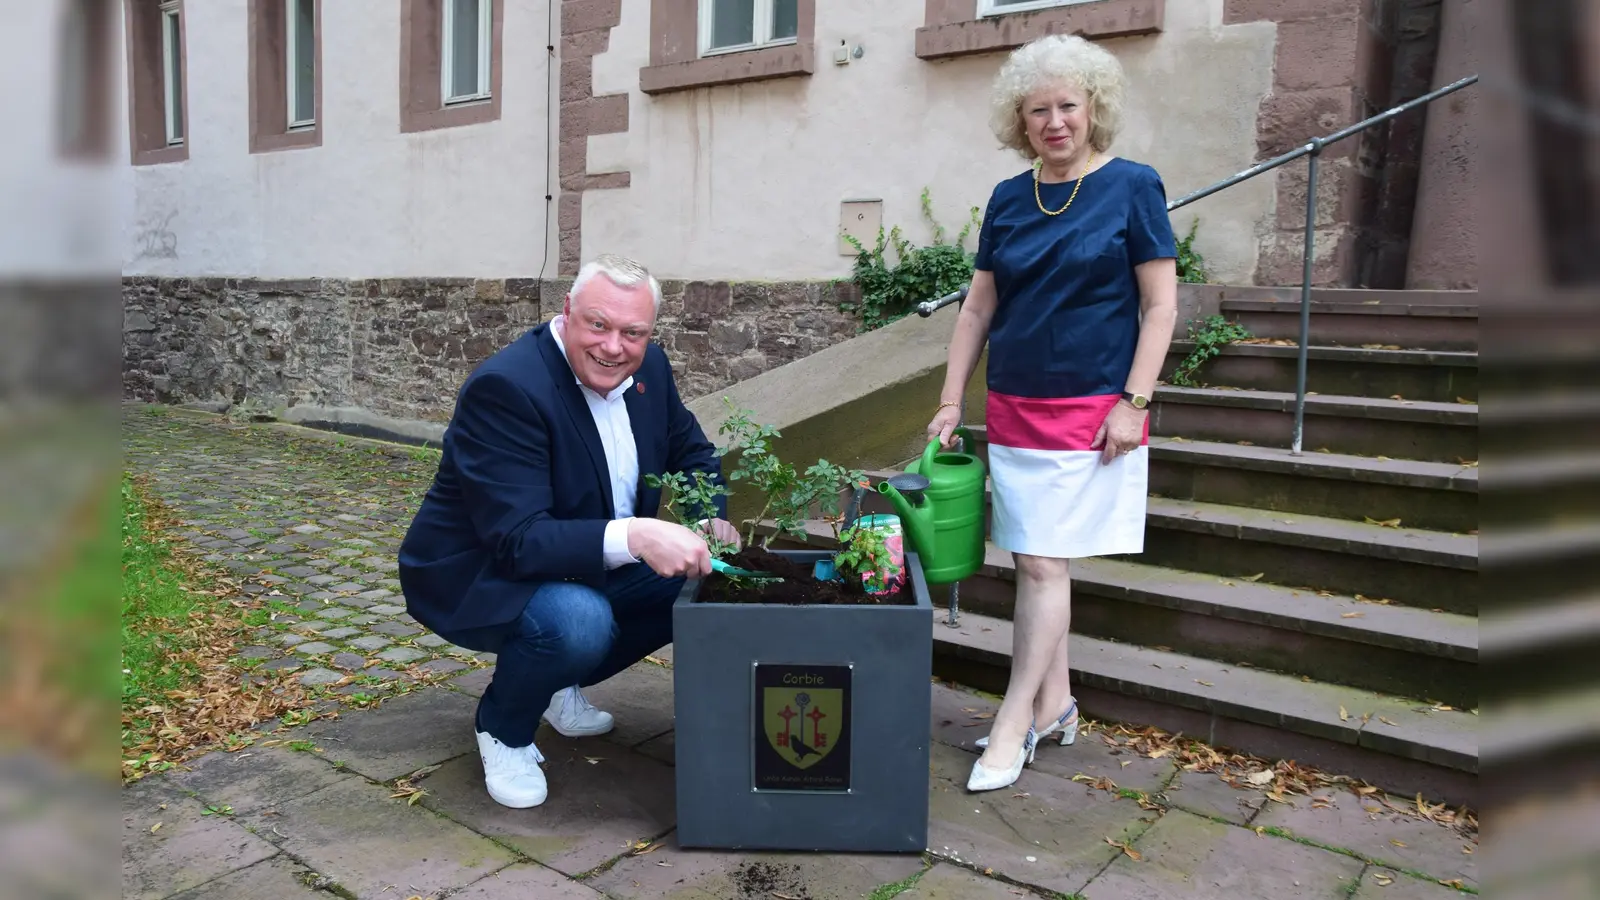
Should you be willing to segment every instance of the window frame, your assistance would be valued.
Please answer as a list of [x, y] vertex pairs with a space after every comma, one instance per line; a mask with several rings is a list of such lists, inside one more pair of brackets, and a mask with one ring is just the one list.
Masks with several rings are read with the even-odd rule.
[[[162, 50], [161, 64], [164, 128], [167, 148], [186, 146], [187, 122], [182, 113], [184, 105], [181, 38], [182, 34], [182, 0], [163, 0], [159, 6]], [[175, 65], [179, 71], [174, 72]]]
[[493, 36], [493, 13], [494, 3], [490, 0], [475, 0], [478, 8], [478, 41], [477, 92], [470, 94], [452, 96], [454, 39], [456, 25], [454, 12], [456, 8], [454, 0], [444, 0], [442, 8], [440, 71], [440, 91], [441, 105], [445, 107], [490, 100], [493, 96], [492, 70]]
[[999, 0], [978, 0], [977, 11], [978, 19], [990, 18], [1012, 14], [1031, 12], [1096, 2], [1098, 0], [1025, 0], [1015, 3], [1003, 3]]
[[[316, 128], [319, 112], [316, 91], [320, 60], [316, 55], [317, 0], [283, 0], [285, 21], [284, 65], [285, 71], [285, 110], [286, 130], [292, 133]], [[313, 69], [311, 73], [312, 113], [309, 119], [297, 120], [294, 114], [298, 91], [297, 76], [298, 42], [302, 37], [298, 32], [298, 5], [302, 2], [310, 2], [312, 6], [312, 34], [303, 37], [312, 42], [311, 48]]]
[[[799, 42], [798, 35], [781, 38], [771, 38], [774, 21], [773, 10], [777, 0], [746, 0], [753, 5], [752, 42], [715, 48], [710, 47], [713, 30], [715, 0], [698, 0], [697, 11], [697, 49], [700, 59], [734, 53], [745, 52], [773, 47], [791, 46]], [[766, 35], [766, 40], [761, 39], [758, 35]]]

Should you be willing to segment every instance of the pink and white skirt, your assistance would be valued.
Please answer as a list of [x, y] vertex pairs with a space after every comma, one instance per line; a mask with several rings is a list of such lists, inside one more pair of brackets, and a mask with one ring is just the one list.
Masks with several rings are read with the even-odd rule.
[[986, 407], [992, 503], [991, 539], [1000, 547], [1014, 553], [1057, 558], [1075, 558], [1140, 553], [1143, 549], [1148, 488], [1148, 417], [1140, 446], [1107, 464], [1101, 462], [1101, 450], [1090, 448], [1096, 432], [1121, 395], [1062, 398], [1028, 398], [989, 392]]

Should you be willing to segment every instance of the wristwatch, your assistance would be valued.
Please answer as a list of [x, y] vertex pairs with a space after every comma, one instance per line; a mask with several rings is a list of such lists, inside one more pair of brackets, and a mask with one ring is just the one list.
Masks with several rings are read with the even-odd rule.
[[1128, 402], [1137, 409], [1143, 410], [1148, 406], [1150, 398], [1145, 395], [1124, 391], [1122, 394], [1122, 399]]

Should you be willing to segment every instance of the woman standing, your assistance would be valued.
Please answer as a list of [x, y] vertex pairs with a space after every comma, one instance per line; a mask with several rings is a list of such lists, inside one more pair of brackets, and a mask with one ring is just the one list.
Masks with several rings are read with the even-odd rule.
[[992, 541], [1013, 553], [1017, 572], [1010, 682], [982, 757], [973, 765], [969, 790], [992, 790], [1013, 784], [1041, 741], [1059, 732], [1063, 745], [1075, 740], [1078, 716], [1069, 682], [1070, 558], [1142, 552], [1147, 489], [1147, 411], [1176, 321], [1176, 251], [1162, 180], [1151, 167], [1109, 153], [1120, 124], [1124, 90], [1122, 67], [1111, 53], [1076, 36], [1053, 35], [1016, 49], [995, 81], [991, 126], [1000, 142], [1034, 163], [1032, 168], [995, 186], [981, 225], [974, 277], [955, 327], [940, 405], [926, 431], [950, 447], [962, 396], [986, 341], [989, 345], [986, 410], [993, 503]]

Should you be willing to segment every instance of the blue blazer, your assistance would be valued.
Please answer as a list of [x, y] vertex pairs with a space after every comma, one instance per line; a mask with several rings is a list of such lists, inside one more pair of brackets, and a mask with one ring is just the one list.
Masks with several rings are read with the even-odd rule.
[[[540, 584], [555, 580], [584, 582], [604, 591], [603, 534], [614, 513], [611, 480], [598, 431], [573, 373], [546, 323], [529, 331], [482, 363], [463, 383], [443, 443], [442, 461], [398, 552], [399, 576], [408, 612], [431, 631], [447, 631], [501, 624], [515, 620]], [[640, 480], [635, 499], [636, 516], [655, 517], [662, 492], [645, 484], [646, 474], [701, 470], [723, 482], [716, 450], [681, 400], [666, 355], [651, 343], [625, 399], [637, 450]], [[719, 516], [727, 517], [725, 499], [718, 498]]]

